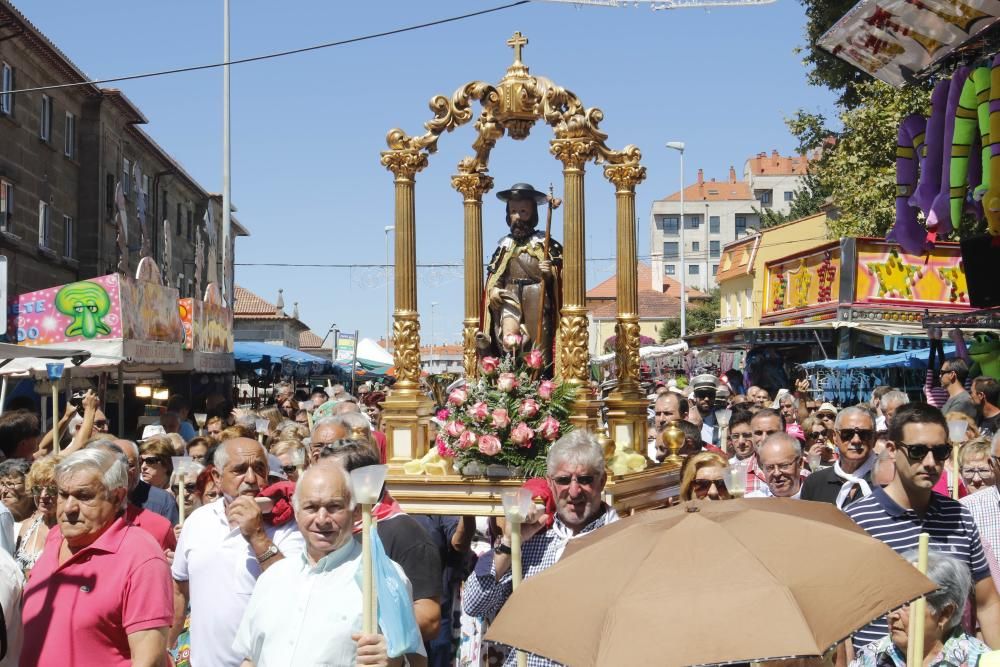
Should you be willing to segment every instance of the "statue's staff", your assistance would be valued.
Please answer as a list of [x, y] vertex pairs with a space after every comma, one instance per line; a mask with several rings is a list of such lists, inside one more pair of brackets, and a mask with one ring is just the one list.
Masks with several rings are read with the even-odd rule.
[[[543, 247], [543, 260], [551, 262], [550, 251], [551, 231], [553, 211], [561, 205], [561, 199], [555, 198], [552, 184], [550, 184], [549, 194], [547, 198], [547, 215], [545, 235], [545, 239]], [[538, 318], [538, 322], [535, 341], [540, 345], [542, 336], [544, 311], [546, 293], [546, 287], [543, 274], [543, 282], [539, 301]]]

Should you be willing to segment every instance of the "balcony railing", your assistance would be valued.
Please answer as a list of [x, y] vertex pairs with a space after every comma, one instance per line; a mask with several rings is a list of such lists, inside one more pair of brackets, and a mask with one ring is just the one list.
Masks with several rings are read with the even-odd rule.
[[743, 321], [744, 321], [742, 317], [728, 317], [726, 318], [718, 318], [716, 321], [716, 328], [727, 327], [734, 327], [739, 328], [743, 326]]

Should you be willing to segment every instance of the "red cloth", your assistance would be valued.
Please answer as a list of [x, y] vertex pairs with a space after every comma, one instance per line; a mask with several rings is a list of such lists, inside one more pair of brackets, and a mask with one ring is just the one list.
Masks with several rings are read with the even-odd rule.
[[175, 551], [177, 542], [173, 527], [169, 520], [158, 514], [129, 502], [125, 514], [126, 522], [142, 529], [149, 533], [160, 545], [163, 550]]
[[[933, 491], [943, 496], [950, 498], [952, 497], [951, 488], [951, 481], [952, 471], [950, 460], [945, 466], [943, 472], [938, 481], [933, 487]], [[964, 483], [959, 475], [960, 480], [959, 487], [959, 498], [962, 498], [969, 494]]]
[[543, 478], [532, 478], [527, 480], [521, 487], [527, 489], [532, 493], [532, 497], [535, 502], [545, 505], [547, 517], [546, 523], [548, 528], [553, 525], [556, 508], [554, 496], [547, 480]]
[[294, 518], [294, 512], [291, 500], [295, 489], [295, 483], [288, 481], [280, 481], [262, 489], [258, 497], [270, 498], [274, 503], [271, 513], [264, 515], [265, 520], [272, 526], [281, 526]]
[[[377, 521], [386, 520], [400, 514], [405, 514], [399, 504], [390, 494], [386, 489], [377, 505], [373, 505], [372, 512], [373, 518]], [[362, 522], [359, 521], [354, 524], [353, 533], [360, 533], [362, 529]]]
[[113, 667], [127, 667], [132, 664], [128, 639], [129, 634], [144, 630], [169, 627], [173, 621], [173, 591], [170, 570], [161, 548], [147, 532], [128, 523], [120, 516], [93, 543], [82, 549], [60, 566], [59, 557], [63, 538], [58, 525], [49, 531], [43, 551], [32, 571], [23, 595], [24, 642], [20, 662], [21, 667], [64, 667], [68, 665], [99, 665]]
[[379, 453], [380, 463], [384, 465], [387, 461], [387, 441], [386, 436], [382, 431], [373, 430], [371, 434], [377, 445]]

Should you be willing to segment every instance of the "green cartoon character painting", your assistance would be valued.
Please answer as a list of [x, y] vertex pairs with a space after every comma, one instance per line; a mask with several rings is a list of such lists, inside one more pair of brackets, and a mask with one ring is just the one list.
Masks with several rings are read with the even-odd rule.
[[968, 353], [973, 364], [970, 370], [970, 377], [976, 377], [982, 375], [1000, 379], [1000, 340], [994, 332], [980, 332], [975, 334], [973, 341], [969, 346]]
[[110, 299], [105, 289], [97, 283], [84, 281], [66, 285], [60, 289], [55, 298], [55, 305], [58, 311], [74, 319], [65, 331], [65, 337], [82, 336], [89, 339], [95, 338], [100, 334], [110, 334], [112, 330], [101, 320], [109, 312], [111, 305]]

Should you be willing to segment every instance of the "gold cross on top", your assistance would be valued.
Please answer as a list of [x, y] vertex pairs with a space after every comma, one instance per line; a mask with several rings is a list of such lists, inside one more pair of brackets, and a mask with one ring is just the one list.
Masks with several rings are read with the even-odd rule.
[[528, 44], [528, 39], [522, 35], [518, 30], [510, 39], [506, 41], [507, 45], [514, 49], [515, 62], [521, 62], [522, 52], [522, 47]]

